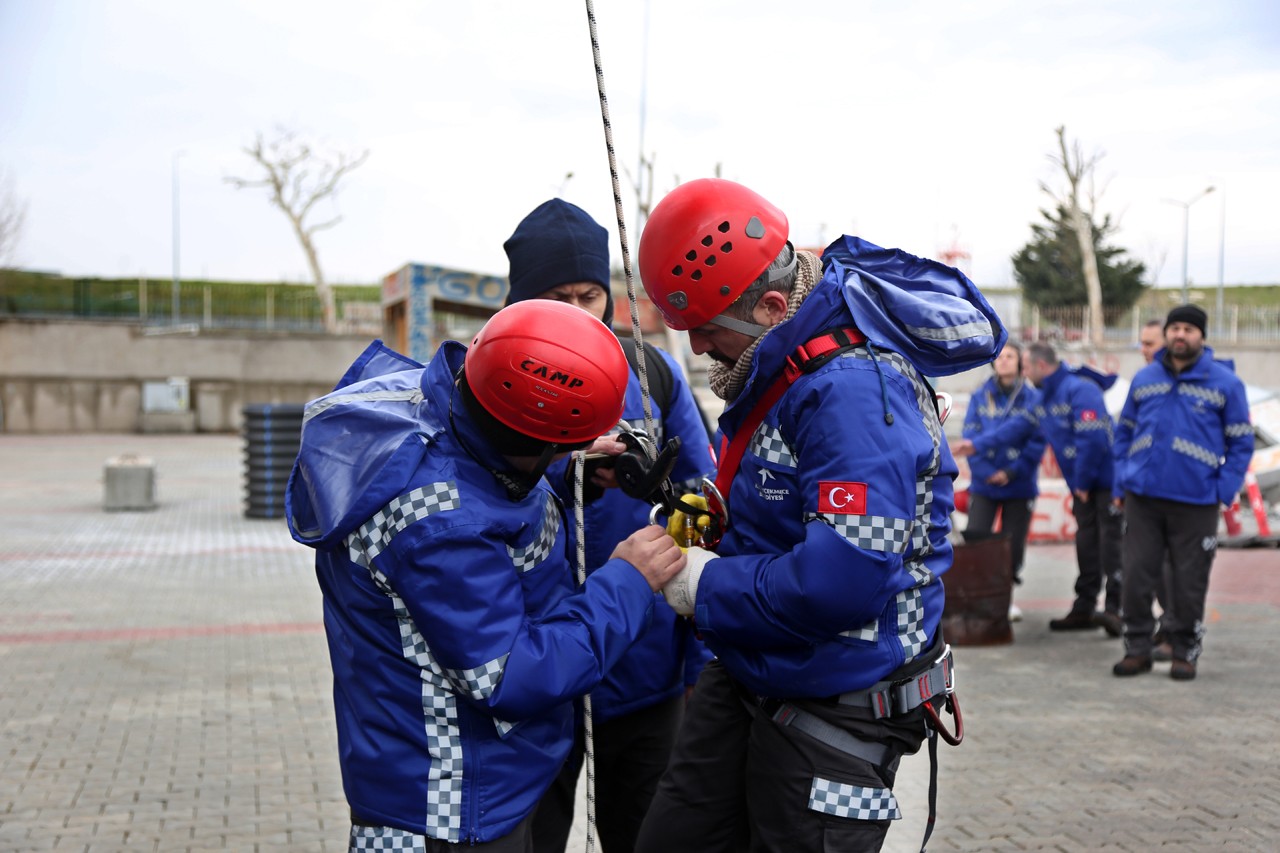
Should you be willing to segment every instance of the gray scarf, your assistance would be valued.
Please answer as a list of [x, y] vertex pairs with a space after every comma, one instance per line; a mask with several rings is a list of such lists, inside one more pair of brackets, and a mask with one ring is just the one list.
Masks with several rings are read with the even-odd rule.
[[[775, 326], [767, 330], [745, 350], [734, 365], [730, 366], [714, 360], [708, 370], [708, 379], [711, 390], [724, 401], [731, 402], [739, 396], [750, 371], [752, 358], [761, 341], [765, 339]], [[783, 322], [792, 318], [820, 278], [822, 266], [818, 255], [797, 249], [796, 281], [789, 295], [787, 312]]]

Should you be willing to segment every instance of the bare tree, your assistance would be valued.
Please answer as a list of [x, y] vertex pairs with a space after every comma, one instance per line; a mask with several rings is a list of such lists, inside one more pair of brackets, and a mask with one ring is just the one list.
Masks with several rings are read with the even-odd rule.
[[336, 304], [332, 289], [325, 280], [319, 261], [314, 239], [316, 232], [335, 226], [341, 219], [340, 215], [319, 223], [307, 222], [318, 202], [335, 195], [339, 183], [344, 176], [365, 162], [370, 152], [317, 152], [294, 131], [278, 127], [275, 138], [267, 142], [259, 132], [253, 145], [243, 149], [265, 172], [265, 176], [257, 179], [229, 177], [225, 180], [238, 189], [263, 187], [268, 188], [271, 202], [285, 213], [306, 256], [321, 305], [324, 328], [331, 333], [336, 330]]
[[11, 261], [22, 233], [26, 214], [26, 203], [14, 193], [12, 177], [0, 172], [0, 268], [4, 267]]
[[[1059, 144], [1059, 154], [1048, 155], [1050, 160], [1063, 171], [1068, 183], [1068, 190], [1064, 198], [1043, 182], [1039, 186], [1068, 211], [1080, 248], [1083, 274], [1088, 301], [1091, 336], [1090, 343], [1096, 349], [1102, 346], [1104, 329], [1101, 286], [1094, 246], [1092, 222], [1096, 198], [1093, 179], [1095, 167], [1103, 155], [1097, 152], [1085, 159], [1078, 141], [1068, 145], [1065, 139], [1065, 126], [1060, 126], [1055, 130]], [[1088, 194], [1085, 203], [1080, 202], [1082, 192]]]

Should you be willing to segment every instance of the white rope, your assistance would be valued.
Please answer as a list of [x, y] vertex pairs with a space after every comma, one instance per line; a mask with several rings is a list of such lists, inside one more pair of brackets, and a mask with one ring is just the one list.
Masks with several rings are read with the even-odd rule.
[[[603, 123], [624, 270], [634, 340], [636, 344], [638, 375], [642, 392], [645, 432], [651, 437], [656, 437], [639, 314], [630, 258], [626, 226], [620, 190], [619, 174], [613, 141], [594, 8], [592, 0], [586, 0], [586, 5], [601, 114]], [[654, 457], [656, 448], [650, 448], [649, 456]]]
[[[584, 764], [586, 775], [587, 819], [588, 827], [585, 851], [591, 853], [595, 850], [596, 816], [593, 719], [591, 694], [587, 693], [583, 698], [584, 722]], [[574, 516], [576, 535], [576, 573], [579, 586], [585, 585], [586, 579], [585, 554], [585, 528], [583, 514], [583, 487], [585, 463], [585, 454], [581, 451], [573, 453], [574, 473]]]

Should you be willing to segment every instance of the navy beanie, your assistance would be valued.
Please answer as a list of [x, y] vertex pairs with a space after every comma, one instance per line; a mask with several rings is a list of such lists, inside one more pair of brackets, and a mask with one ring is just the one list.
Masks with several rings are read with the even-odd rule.
[[505, 305], [535, 298], [550, 289], [566, 283], [591, 282], [603, 287], [606, 295], [605, 324], [610, 327], [613, 316], [613, 304], [610, 286], [608, 232], [579, 207], [557, 198], [543, 203], [526, 216], [503, 246], [509, 260], [509, 290]]
[[1173, 308], [1168, 315], [1164, 327], [1167, 331], [1168, 326], [1175, 322], [1183, 322], [1197, 327], [1201, 331], [1202, 336], [1206, 334], [1207, 318], [1206, 312], [1198, 306], [1191, 304], [1185, 304]]

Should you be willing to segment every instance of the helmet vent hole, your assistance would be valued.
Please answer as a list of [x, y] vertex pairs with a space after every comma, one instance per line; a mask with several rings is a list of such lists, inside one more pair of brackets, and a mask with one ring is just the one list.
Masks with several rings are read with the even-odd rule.
[[702, 270], [696, 270], [691, 273], [691, 279], [694, 281], [700, 281], [702, 277]]
[[720, 294], [723, 296], [728, 296], [731, 291], [730, 286], [725, 285], [720, 288]]
[[723, 221], [716, 229], [722, 233], [728, 233], [731, 227], [730, 223], [727, 221]]
[[706, 247], [712, 246], [714, 241], [713, 237], [711, 235], [707, 235], [701, 240], [701, 244]]
[[683, 270], [682, 266], [678, 265], [672, 269], [672, 275], [676, 276], [680, 276], [683, 274]]
[[507, 390], [511, 390], [513, 386], [510, 381], [503, 381], [502, 386]]
[[697, 254], [696, 250], [691, 250], [685, 254], [686, 260], [691, 262], [697, 260]]
[[727, 254], [732, 252], [733, 248], [732, 242], [725, 242], [720, 248], [721, 253]]
[[575, 408], [571, 410], [571, 414], [576, 417], [581, 415], [581, 411]]
[[704, 262], [705, 265], [709, 267], [715, 265], [716, 261], [716, 257], [713, 253], [712, 255], [708, 255]]

